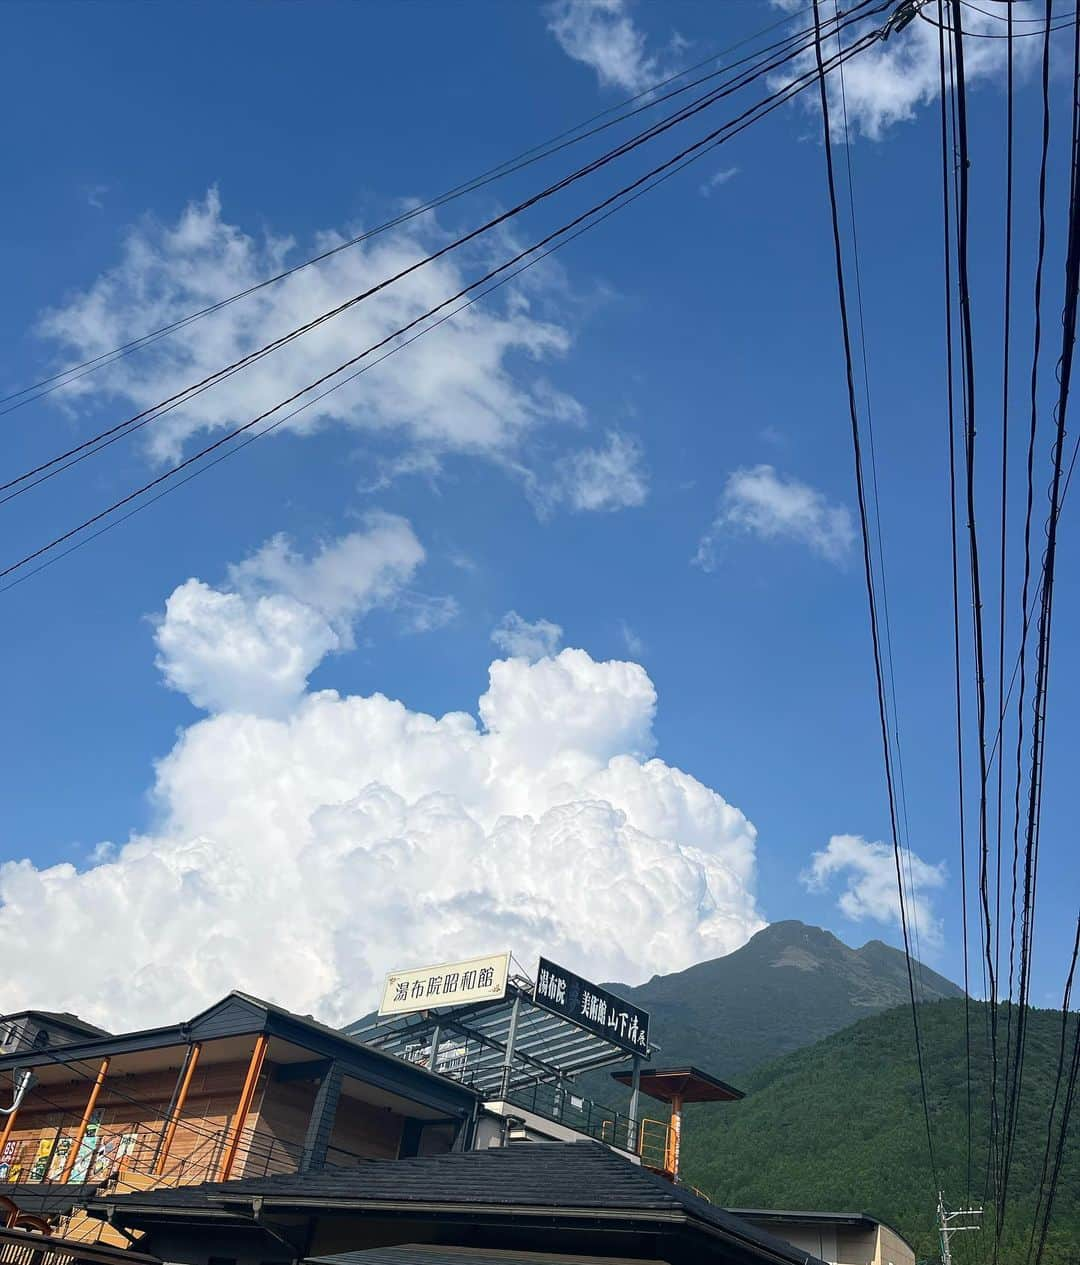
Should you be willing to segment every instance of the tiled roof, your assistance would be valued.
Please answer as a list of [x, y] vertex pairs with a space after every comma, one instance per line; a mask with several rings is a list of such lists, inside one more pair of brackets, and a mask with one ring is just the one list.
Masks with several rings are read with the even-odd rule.
[[410, 1159], [366, 1161], [352, 1168], [328, 1167], [311, 1173], [281, 1175], [169, 1190], [149, 1190], [103, 1200], [119, 1214], [140, 1214], [155, 1208], [228, 1211], [258, 1198], [264, 1208], [336, 1205], [340, 1209], [384, 1208], [417, 1209], [464, 1207], [497, 1211], [501, 1208], [620, 1213], [664, 1219], [679, 1213], [705, 1229], [714, 1228], [795, 1265], [814, 1265], [816, 1259], [620, 1156], [596, 1142], [536, 1143]]

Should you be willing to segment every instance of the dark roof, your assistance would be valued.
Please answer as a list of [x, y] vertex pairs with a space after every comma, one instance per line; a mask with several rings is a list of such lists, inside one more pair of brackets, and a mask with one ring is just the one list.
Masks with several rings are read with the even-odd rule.
[[[667, 1069], [644, 1068], [640, 1073], [640, 1088], [642, 1092], [660, 1101], [671, 1103], [676, 1096], [686, 1102], [734, 1101], [744, 1098], [744, 1093], [713, 1076], [691, 1065]], [[613, 1079], [625, 1085], [632, 1085], [632, 1073], [627, 1071], [612, 1072]]]
[[595, 1142], [528, 1144], [402, 1160], [369, 1160], [351, 1168], [326, 1168], [306, 1174], [280, 1175], [183, 1188], [144, 1191], [90, 1201], [89, 1207], [113, 1213], [113, 1221], [144, 1224], [148, 1214], [220, 1214], [249, 1210], [257, 1199], [261, 1210], [315, 1208], [325, 1211], [468, 1212], [471, 1217], [511, 1212], [518, 1218], [541, 1210], [548, 1221], [559, 1213], [628, 1216], [638, 1221], [682, 1221], [791, 1265], [816, 1265], [816, 1259]]
[[71, 1012], [55, 1012], [43, 1010], [25, 1010], [20, 1012], [10, 1013], [4, 1016], [5, 1021], [9, 1022], [24, 1018], [31, 1018], [42, 1019], [53, 1024], [59, 1024], [77, 1032], [89, 1035], [104, 1036], [111, 1035], [108, 1031], [88, 1022]]
[[69, 1214], [74, 1207], [81, 1207], [98, 1189], [97, 1185], [72, 1183], [63, 1185], [25, 1182], [0, 1182], [0, 1196], [4, 1196], [15, 1202], [23, 1212], [38, 1215], [45, 1213], [51, 1216]]
[[664, 1262], [622, 1257], [570, 1256], [545, 1252], [528, 1252], [426, 1244], [408, 1244], [394, 1247], [386, 1247], [307, 1258], [308, 1265], [665, 1265]]

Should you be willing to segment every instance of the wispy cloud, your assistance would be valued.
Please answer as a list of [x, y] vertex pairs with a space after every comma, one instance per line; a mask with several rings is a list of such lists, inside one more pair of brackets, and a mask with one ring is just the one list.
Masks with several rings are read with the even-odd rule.
[[[625, 0], [556, 0], [546, 8], [549, 28], [566, 54], [594, 70], [602, 86], [637, 93], [670, 74], [671, 70], [660, 56], [647, 50], [647, 39], [634, 23]], [[683, 45], [677, 35], [673, 42], [677, 48]]]
[[702, 196], [709, 197], [720, 187], [728, 182], [738, 174], [739, 168], [734, 166], [716, 172], [701, 184], [699, 190]]
[[503, 616], [491, 634], [491, 641], [508, 656], [527, 659], [531, 662], [553, 655], [558, 652], [562, 640], [563, 630], [561, 626], [545, 619], [529, 622], [512, 609]]
[[603, 446], [586, 448], [566, 455], [557, 462], [554, 479], [541, 495], [547, 505], [564, 504], [576, 511], [610, 511], [641, 506], [648, 496], [648, 476], [640, 443], [635, 437], [616, 431], [610, 431]]
[[829, 562], [840, 563], [846, 558], [855, 540], [855, 531], [851, 514], [845, 506], [831, 504], [821, 492], [800, 480], [780, 474], [770, 464], [735, 470], [727, 479], [716, 518], [700, 542], [694, 561], [708, 571], [716, 565], [718, 546], [722, 540], [735, 534], [749, 534], [764, 540], [788, 540], [804, 545]]

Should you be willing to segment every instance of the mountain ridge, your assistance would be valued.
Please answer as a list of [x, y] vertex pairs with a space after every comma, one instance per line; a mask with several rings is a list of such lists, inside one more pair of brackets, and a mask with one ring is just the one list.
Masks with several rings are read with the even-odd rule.
[[[771, 1060], [815, 1042], [872, 1014], [911, 1002], [905, 954], [874, 938], [855, 950], [830, 931], [795, 920], [783, 920], [766, 926], [733, 952], [669, 974], [657, 974], [638, 986], [612, 983], [605, 986], [650, 1012], [661, 1049], [656, 1062], [695, 1062], [723, 1077], [741, 1076]], [[963, 998], [962, 988], [913, 958], [919, 1002]]]

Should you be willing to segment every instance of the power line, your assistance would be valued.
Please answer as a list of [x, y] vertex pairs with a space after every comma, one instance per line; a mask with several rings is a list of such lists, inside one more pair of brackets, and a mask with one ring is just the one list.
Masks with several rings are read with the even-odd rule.
[[[944, 24], [939, 26], [939, 84], [942, 184], [947, 433], [948, 449], [954, 700], [957, 764], [958, 810], [962, 927], [966, 1103], [966, 1194], [970, 1197], [973, 1145], [972, 1140], [973, 1109], [967, 900], [965, 770], [963, 734], [962, 679], [960, 648], [959, 582], [956, 471], [955, 369], [953, 339], [951, 209], [949, 182], [949, 83], [955, 76], [946, 75]], [[938, 0], [939, 13], [943, 13], [943, 0]]]
[[[439, 195], [333, 247], [217, 301], [115, 347], [1, 397], [0, 405], [18, 401], [0, 410], [1, 416], [67, 385], [198, 320], [387, 231], [523, 169], [655, 107], [760, 54], [753, 54], [658, 97], [654, 95], [662, 88], [790, 22], [810, 10], [806, 7], [786, 15], [751, 35], [673, 74], [544, 142], [524, 151]], [[644, 99], [645, 104], [609, 119], [610, 115]], [[809, 34], [810, 27], [786, 38], [795, 39]], [[603, 118], [608, 121], [590, 126]]]
[[[771, 61], [759, 59], [756, 66], [737, 75], [734, 80], [710, 91], [507, 210], [388, 277], [207, 376], [109, 428], [1, 483], [0, 492], [6, 492], [1, 504], [27, 491], [123, 437], [196, 397], [204, 391], [340, 315], [406, 277], [482, 236], [650, 141], [803, 53], [809, 46], [809, 42], [789, 49]], [[858, 21], [870, 0], [862, 0], [845, 20]], [[792, 40], [783, 40], [779, 45], [790, 45]], [[888, 3], [870, 11], [880, 12]]]
[[937, 1188], [937, 1170], [934, 1152], [921, 1039], [904, 895], [896, 802], [890, 750], [887, 709], [873, 575], [873, 569], [862, 461], [860, 431], [844, 274], [825, 67], [822, 50], [822, 33], [818, 0], [814, 0], [815, 50], [823, 123], [823, 133], [838, 295], [863, 553], [864, 575], [867, 592], [878, 704], [895, 864], [918, 1067], [931, 1171]]
[[[729, 139], [803, 90], [813, 78], [813, 71], [801, 75], [645, 174], [574, 218], [427, 311], [245, 423], [236, 427], [195, 453], [72, 528], [0, 571], [0, 579], [19, 570], [125, 506], [308, 393], [467, 295], [639, 188], [680, 164], [687, 158]], [[859, 39], [843, 54], [844, 60], [856, 55], [879, 38], [879, 31], [872, 31]], [[879, 12], [888, 5], [882, 4], [869, 12]]]

